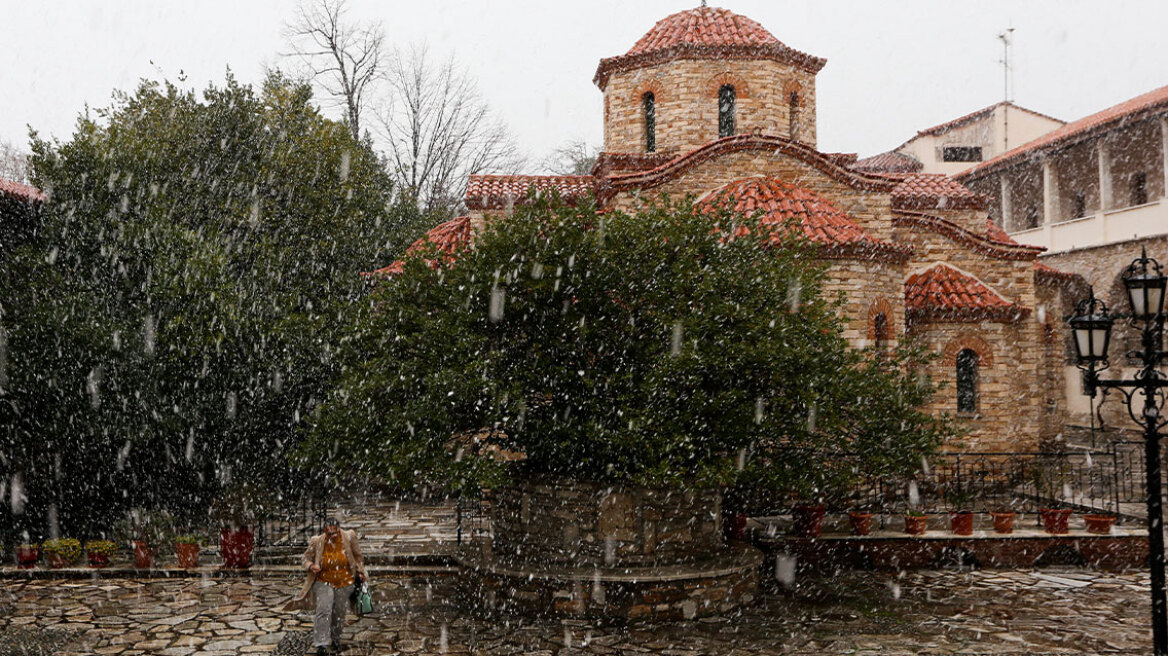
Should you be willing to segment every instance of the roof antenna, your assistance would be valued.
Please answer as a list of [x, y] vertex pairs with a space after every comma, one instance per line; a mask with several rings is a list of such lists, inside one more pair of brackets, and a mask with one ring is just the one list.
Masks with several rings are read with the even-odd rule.
[[1014, 29], [1012, 26], [996, 36], [1003, 42], [1003, 57], [1000, 61], [1003, 67], [1004, 102], [1011, 102], [1012, 72], [1012, 68], [1010, 64], [1010, 59]]
[[701, 0], [701, 7], [707, 7], [707, 0]]

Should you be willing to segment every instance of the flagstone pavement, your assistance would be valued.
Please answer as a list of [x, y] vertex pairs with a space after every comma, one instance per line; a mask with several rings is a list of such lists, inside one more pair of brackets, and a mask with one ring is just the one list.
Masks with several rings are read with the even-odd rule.
[[[833, 577], [802, 577], [791, 588], [771, 590], [744, 611], [727, 618], [663, 624], [606, 625], [581, 621], [525, 621], [482, 618], [460, 606], [454, 595], [457, 574], [447, 567], [383, 567], [372, 574], [378, 605], [373, 615], [348, 620], [346, 654], [361, 656], [377, 654], [675, 656], [773, 654], [1129, 654], [1150, 652], [1148, 576], [1140, 573], [1114, 574], [1081, 569], [878, 572], [848, 571]], [[102, 573], [100, 578], [0, 578], [0, 654], [203, 656], [252, 653], [297, 656], [305, 653], [310, 615], [280, 610], [303, 580], [292, 568], [267, 567], [243, 576], [184, 576], [148, 579]], [[359, 528], [368, 552], [440, 554], [454, 548], [454, 508], [448, 504], [433, 505], [378, 503], [340, 509], [346, 525]], [[17, 651], [17, 645], [57, 637], [68, 642], [50, 651]]]

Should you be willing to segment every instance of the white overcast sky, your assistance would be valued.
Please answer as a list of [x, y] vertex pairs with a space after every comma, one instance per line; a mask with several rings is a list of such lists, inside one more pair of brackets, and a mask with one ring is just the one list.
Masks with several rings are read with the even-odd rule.
[[[1168, 1], [1162, 0], [819, 0], [736, 0], [712, 3], [755, 19], [787, 45], [829, 60], [818, 78], [819, 149], [868, 155], [893, 148], [919, 130], [1002, 100], [1001, 44], [995, 36], [1011, 24], [1015, 29], [1015, 102], [1069, 121], [1168, 83]], [[228, 66], [242, 81], [259, 82], [266, 67], [285, 65], [282, 27], [293, 15], [297, 0], [0, 0], [0, 140], [25, 144], [28, 125], [45, 134], [67, 139], [83, 107], [106, 107], [114, 89], [132, 90], [140, 77], [176, 79], [182, 70], [193, 87], [221, 81]], [[352, 18], [382, 22], [391, 43], [403, 47], [425, 41], [436, 56], [451, 55], [477, 79], [482, 94], [510, 128], [534, 161], [571, 138], [601, 142], [601, 94], [591, 81], [599, 58], [623, 54], [661, 18], [699, 3], [667, 0], [495, 0], [490, 2], [442, 0], [349, 0]]]

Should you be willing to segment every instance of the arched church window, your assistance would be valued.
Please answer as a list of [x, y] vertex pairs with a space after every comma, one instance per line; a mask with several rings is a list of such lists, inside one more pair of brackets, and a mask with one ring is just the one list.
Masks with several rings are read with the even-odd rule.
[[655, 136], [656, 122], [655, 95], [651, 91], [643, 95], [643, 105], [645, 128], [645, 143], [647, 152], [655, 152], [656, 148], [656, 140]]
[[873, 317], [872, 329], [874, 346], [878, 352], [882, 352], [886, 351], [891, 340], [891, 332], [887, 316], [882, 311]]
[[957, 399], [957, 412], [964, 414], [973, 414], [977, 412], [978, 400], [978, 372], [979, 358], [976, 352], [969, 348], [960, 350], [956, 357]]
[[723, 85], [719, 90], [718, 96], [719, 102], [719, 112], [718, 117], [719, 137], [725, 137], [735, 135], [735, 129], [736, 93], [733, 85]]
[[798, 92], [792, 91], [789, 95], [788, 102], [789, 124], [789, 137], [793, 140], [797, 139], [799, 125], [798, 122], [798, 115], [799, 97]]

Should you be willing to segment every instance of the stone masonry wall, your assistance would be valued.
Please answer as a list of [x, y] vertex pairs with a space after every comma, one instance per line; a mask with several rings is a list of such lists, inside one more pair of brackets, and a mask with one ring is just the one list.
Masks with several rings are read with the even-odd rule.
[[816, 146], [815, 76], [789, 65], [767, 60], [711, 60], [676, 60], [657, 65], [614, 74], [605, 88], [605, 152], [646, 152], [643, 97], [646, 92], [654, 92], [656, 107], [656, 152], [688, 152], [718, 138], [718, 91], [724, 84], [734, 85], [736, 92], [736, 134], [757, 133], [789, 137], [789, 92], [799, 93], [797, 141]]
[[901, 339], [904, 328], [904, 295], [903, 284], [905, 264], [900, 263], [865, 260], [833, 260], [828, 262], [828, 277], [824, 285], [825, 294], [831, 299], [841, 290], [845, 296], [845, 303], [841, 309], [846, 322], [844, 336], [852, 347], [862, 348], [873, 345], [873, 320], [876, 313], [882, 312], [886, 315], [892, 346]]
[[723, 547], [721, 531], [721, 492], [715, 489], [677, 490], [614, 486], [591, 482], [548, 477], [517, 481], [497, 494], [493, 508], [493, 551], [496, 558], [509, 562], [539, 564], [558, 563], [576, 566], [609, 566], [680, 563], [697, 561], [718, 553]]

